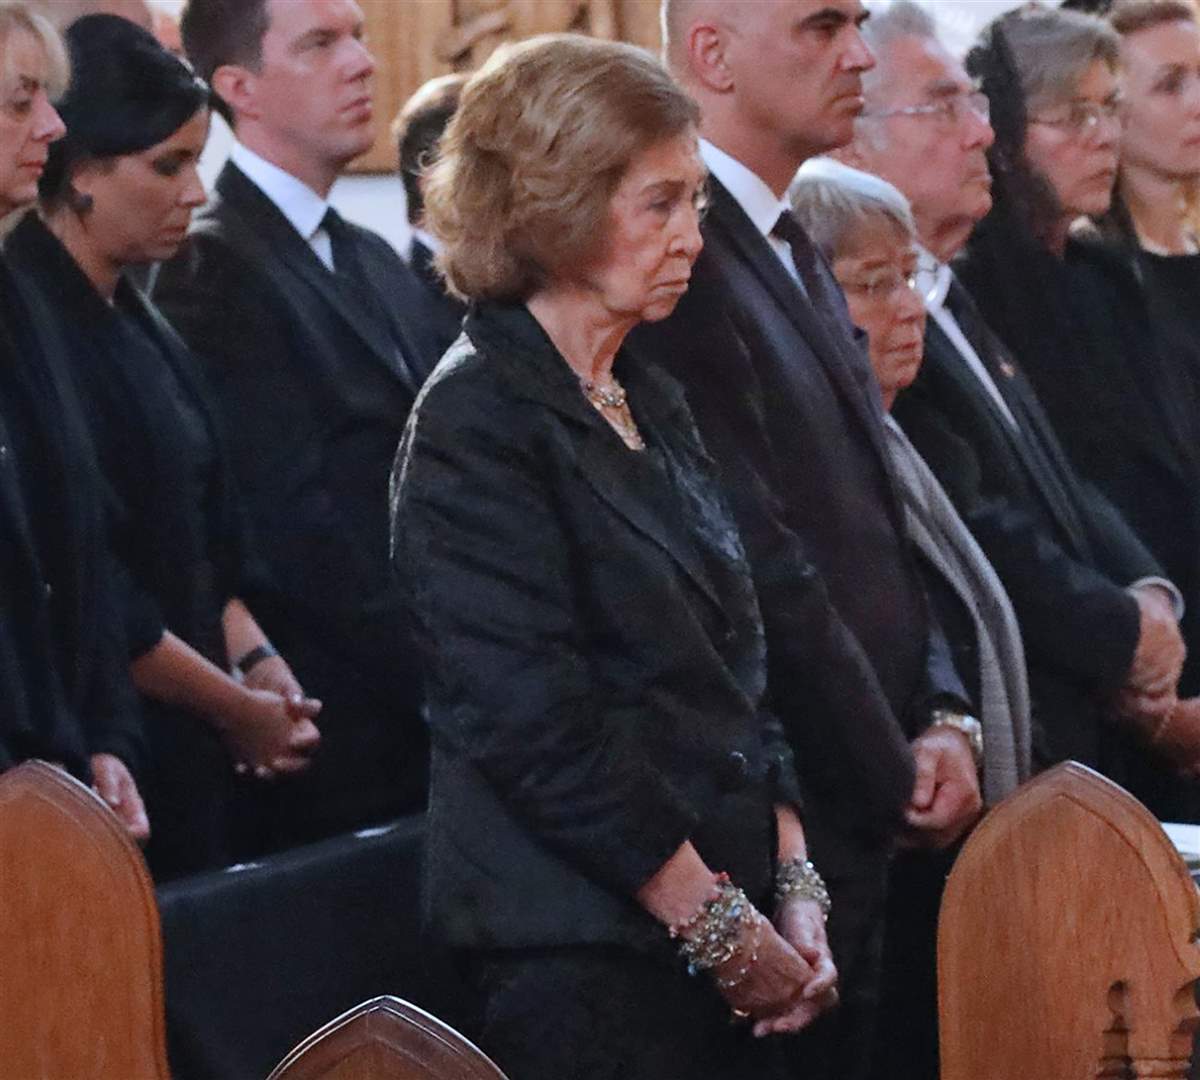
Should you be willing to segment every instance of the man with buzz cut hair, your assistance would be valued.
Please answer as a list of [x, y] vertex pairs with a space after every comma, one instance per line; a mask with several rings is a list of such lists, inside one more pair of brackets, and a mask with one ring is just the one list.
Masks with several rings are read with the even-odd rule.
[[368, 150], [374, 141], [373, 58], [365, 43], [363, 14], [355, 0], [189, 0], [180, 21], [185, 50], [231, 116], [237, 143], [183, 251], [160, 271], [154, 297], [205, 366], [221, 407], [234, 463], [266, 570], [262, 594], [251, 599], [264, 627], [308, 692], [324, 701], [321, 748], [307, 774], [262, 784], [254, 797], [263, 826], [258, 846], [274, 848], [351, 829], [423, 807], [427, 758], [417, 660], [408, 636], [405, 611], [389, 565], [387, 488], [391, 465], [412, 402], [437, 353], [422, 324], [409, 316], [421, 303], [420, 285], [384, 239], [346, 221], [329, 204], [330, 189], [347, 164]]
[[718, 467], [755, 574], [769, 647], [772, 704], [788, 728], [805, 792], [804, 822], [812, 859], [827, 880], [834, 902], [828, 929], [841, 980], [842, 1007], [822, 1018], [798, 1043], [799, 1076], [856, 1080], [865, 1075], [875, 1011], [888, 861], [900, 833], [911, 844], [944, 847], [954, 842], [979, 815], [980, 796], [973, 748], [978, 730], [943, 634], [932, 617], [893, 485], [880, 399], [861, 338], [852, 326], [837, 282], [792, 214], [784, 195], [801, 162], [849, 142], [862, 102], [862, 80], [875, 61], [859, 30], [868, 14], [859, 0], [665, 0], [662, 9], [665, 54], [673, 72], [701, 105], [702, 155], [711, 171], [712, 199], [690, 288], [669, 320], [631, 334], [630, 347], [665, 364], [684, 385], [706, 444]]

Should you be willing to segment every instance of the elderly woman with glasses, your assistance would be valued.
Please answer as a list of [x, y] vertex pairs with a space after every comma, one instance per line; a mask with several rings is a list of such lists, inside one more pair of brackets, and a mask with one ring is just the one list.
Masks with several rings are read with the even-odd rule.
[[[1088, 219], [1107, 213], [1112, 203], [1122, 141], [1120, 39], [1108, 24], [1092, 16], [1030, 4], [994, 20], [970, 54], [966, 65], [990, 96], [996, 140], [988, 154], [994, 179], [995, 208], [970, 241], [959, 273], [989, 323], [1021, 361], [1077, 469], [1106, 489], [1168, 570], [1188, 592], [1186, 607], [1200, 605], [1200, 591], [1191, 586], [1195, 549], [1187, 553], [1186, 564], [1170, 557], [1162, 541], [1188, 525], [1196, 495], [1194, 483], [1172, 490], [1173, 449], [1165, 450], [1156, 464], [1131, 442], [1151, 434], [1170, 447], [1172, 426], [1162, 394], [1162, 369], [1140, 280], [1130, 259], [1099, 242]], [[1178, 683], [1160, 679], [1160, 684], [1115, 702], [1109, 757], [1124, 783], [1160, 817], [1194, 819], [1200, 810], [1195, 786], [1174, 773], [1193, 773], [1200, 761], [1200, 700], [1177, 701]], [[1138, 478], [1126, 476], [1127, 463], [1139, 459]]]
[[[939, 483], [891, 415], [885, 418], [886, 437], [905, 514], [906, 531], [918, 553], [929, 597], [950, 642], [963, 682], [979, 705], [982, 728], [982, 785], [987, 805], [1000, 801], [1031, 773], [1030, 704], [1024, 655], [1017, 618], [1001, 582]], [[789, 192], [798, 219], [828, 259], [845, 293], [852, 320], [867, 334], [870, 359], [886, 413], [915, 378], [923, 359], [926, 312], [919, 288], [916, 228], [906, 197], [887, 181], [827, 158], [815, 158], [803, 165]], [[883, 996], [875, 1076], [928, 1078], [937, 1072], [935, 940], [942, 885], [959, 848], [954, 843], [943, 850], [906, 852], [891, 865], [884, 956]]]

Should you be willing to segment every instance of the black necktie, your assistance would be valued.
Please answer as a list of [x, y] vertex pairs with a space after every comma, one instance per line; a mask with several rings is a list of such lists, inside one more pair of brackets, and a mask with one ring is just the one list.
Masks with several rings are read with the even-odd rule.
[[334, 208], [330, 207], [322, 218], [321, 227], [330, 239], [335, 274], [348, 281], [356, 283], [360, 281], [360, 268], [357, 256], [357, 241], [353, 231], [342, 217]]
[[791, 251], [792, 259], [805, 292], [815, 307], [822, 309], [828, 299], [826, 282], [819, 269], [819, 257], [810, 239], [798, 220], [791, 211], [783, 210], [772, 229], [772, 234], [785, 242]]

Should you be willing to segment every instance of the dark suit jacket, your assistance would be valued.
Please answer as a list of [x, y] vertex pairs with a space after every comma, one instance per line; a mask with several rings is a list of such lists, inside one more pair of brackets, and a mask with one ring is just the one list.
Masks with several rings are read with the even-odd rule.
[[[387, 479], [408, 412], [434, 348], [402, 315], [406, 299], [418, 287], [400, 257], [382, 238], [352, 225], [364, 279], [348, 285], [326, 268], [270, 199], [231, 163], [221, 173], [214, 198], [197, 219], [186, 246], [157, 276], [154, 299], [203, 364], [219, 403], [232, 459], [266, 571], [265, 586], [249, 600], [255, 612], [308, 691], [325, 700], [323, 747], [305, 784], [331, 769], [344, 778], [320, 796], [327, 808], [337, 799], [367, 798], [381, 812], [395, 812], [397, 795], [410, 806], [420, 799], [418, 768], [424, 757], [419, 680], [402, 602], [387, 559]], [[339, 731], [361, 732], [342, 745]], [[348, 809], [342, 827], [355, 817]]]
[[[893, 489], [877, 390], [865, 355], [844, 310], [815, 311], [733, 198], [714, 180], [712, 204], [703, 228], [705, 247], [693, 271], [691, 287], [669, 320], [637, 330], [633, 347], [659, 357], [684, 384], [703, 438], [719, 464], [754, 568], [772, 655], [772, 700], [795, 746], [810, 813], [806, 825], [822, 867], [842, 866], [852, 874], [864, 844], [854, 834], [869, 830], [878, 838], [894, 828], [912, 790], [912, 765], [907, 743], [925, 724], [927, 704], [941, 694], [961, 699], [962, 689], [940, 632], [934, 629]], [[830, 293], [841, 296], [825, 267]]]
[[601, 941], [665, 948], [667, 937], [631, 897], [689, 837], [712, 867], [726, 870], [758, 900], [770, 891], [775, 802], [799, 799], [780, 727], [764, 711], [766, 648], [749, 569], [680, 392], [661, 372], [619, 359], [619, 373], [650, 450], [632, 453], [583, 397], [576, 377], [525, 308], [486, 305], [468, 317], [466, 339], [449, 353], [425, 387], [408, 426], [394, 475], [393, 524], [397, 566], [412, 599], [426, 662], [433, 750], [427, 886], [432, 923], [442, 937], [461, 947], [516, 947]]
[[1109, 502], [1075, 476], [1034, 393], [1011, 355], [1004, 361], [1012, 375], [997, 378], [1000, 389], [1022, 428], [1019, 436], [937, 324], [929, 320], [924, 365], [914, 385], [900, 396], [892, 412], [938, 477], [1006, 586], [1018, 615], [1026, 647], [1035, 715], [1039, 722], [1035, 754], [1044, 763], [1070, 757], [1098, 766], [1113, 765], [1103, 748], [1107, 741], [1101, 722], [1100, 695], [1121, 686], [1128, 672], [1139, 632], [1138, 607], [1123, 587], [1140, 577], [1160, 574], [1158, 566]]
[[[105, 536], [103, 488], [87, 426], [69, 375], [59, 366], [64, 352], [53, 311], [0, 261], [0, 364], [5, 365], [3, 407], [21, 409], [21, 415], [7, 417], [0, 407], [0, 680], [5, 698], [0, 725], [0, 770], [35, 755], [64, 765], [90, 783], [89, 754], [115, 753], [137, 772], [143, 753], [141, 723], [132, 689], [118, 603], [114, 592], [115, 570]], [[15, 442], [11, 425], [21, 425], [28, 436]], [[21, 448], [34, 455], [32, 461], [18, 461]], [[14, 396], [12, 377], [24, 388]]]
[[440, 350], [439, 357], [450, 347], [462, 331], [462, 323], [467, 310], [465, 304], [448, 294], [443, 280], [435, 268], [433, 252], [415, 237], [411, 244], [409, 266], [425, 291], [424, 319]]

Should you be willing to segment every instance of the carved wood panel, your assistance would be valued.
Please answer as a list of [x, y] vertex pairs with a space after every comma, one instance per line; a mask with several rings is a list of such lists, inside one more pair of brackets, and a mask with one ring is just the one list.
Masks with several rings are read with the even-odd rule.
[[470, 71], [482, 64], [498, 44], [548, 32], [574, 31], [608, 39], [629, 41], [654, 50], [659, 49], [658, 0], [359, 0], [366, 17], [369, 41], [378, 63], [375, 92], [378, 135], [373, 150], [354, 164], [357, 172], [393, 172], [396, 156], [389, 130], [390, 122], [404, 101], [427, 79], [453, 71]]

